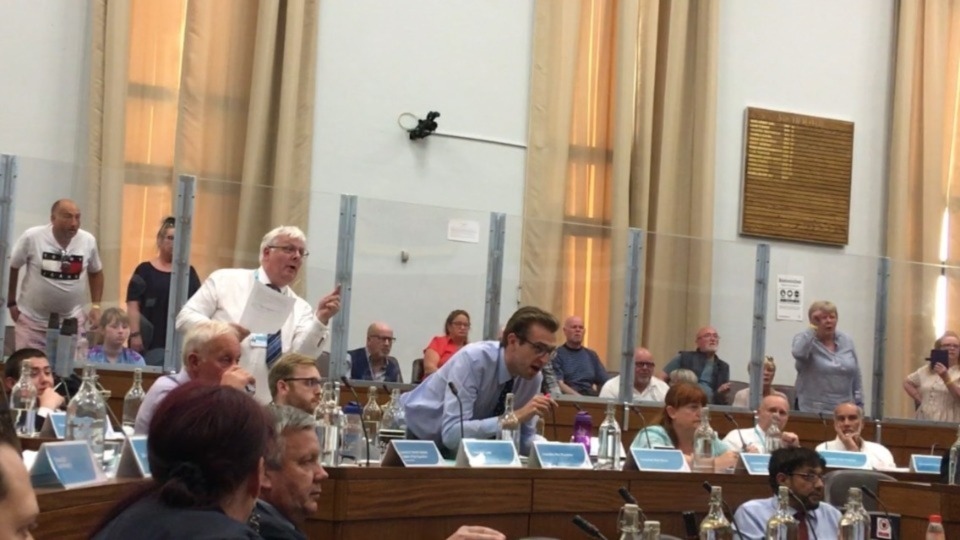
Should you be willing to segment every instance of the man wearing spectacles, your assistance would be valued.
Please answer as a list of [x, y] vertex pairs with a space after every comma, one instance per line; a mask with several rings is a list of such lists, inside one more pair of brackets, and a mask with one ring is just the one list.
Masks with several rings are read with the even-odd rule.
[[[80, 228], [80, 211], [75, 202], [62, 198], [52, 205], [49, 224], [29, 228], [16, 242], [11, 255], [7, 306], [15, 323], [15, 340], [17, 349], [29, 347], [43, 350], [46, 346], [45, 334], [50, 316], [57, 313], [61, 319], [76, 318], [81, 329], [96, 327], [99, 317], [103, 286], [102, 265], [94, 235]], [[85, 314], [86, 292], [89, 285], [91, 308]], [[20, 269], [25, 267], [19, 297], [17, 291]]]
[[670, 374], [677, 369], [686, 369], [691, 371], [697, 376], [699, 386], [707, 393], [709, 403], [724, 405], [729, 404], [728, 395], [730, 388], [730, 365], [718, 357], [717, 353], [720, 337], [715, 327], [707, 326], [698, 330], [696, 337], [696, 349], [692, 351], [682, 351], [667, 364], [664, 369], [664, 378], [670, 383]]
[[[643, 347], [637, 347], [633, 355], [634, 369], [634, 383], [632, 395], [632, 401], [652, 401], [663, 402], [669, 387], [665, 382], [654, 376], [655, 364], [652, 355], [649, 350]], [[620, 374], [605, 382], [598, 397], [608, 399], [619, 399], [620, 387]]]
[[[501, 341], [482, 341], [466, 345], [437, 371], [429, 376], [413, 390], [400, 398], [405, 411], [408, 433], [412, 438], [435, 441], [445, 456], [455, 455], [462, 436], [466, 438], [492, 439], [498, 435], [498, 420], [504, 409], [504, 398], [509, 392], [514, 395], [515, 414], [521, 425], [520, 453], [527, 454], [535, 431], [537, 415], [544, 417], [556, 404], [550, 397], [541, 394], [542, 370], [554, 348], [555, 333], [559, 325], [553, 316], [538, 308], [527, 306], [516, 311], [507, 322]], [[450, 382], [456, 387], [460, 402], [450, 389]]]
[[[199, 289], [183, 307], [176, 320], [177, 329], [182, 332], [201, 321], [220, 320], [236, 325], [243, 336], [241, 365], [254, 376], [256, 381], [255, 396], [263, 404], [271, 400], [268, 379], [269, 368], [286, 352], [296, 352], [312, 357], [320, 356], [322, 345], [329, 335], [328, 327], [330, 320], [340, 309], [340, 290], [338, 286], [314, 307], [295, 293], [291, 287], [308, 255], [305, 235], [298, 227], [282, 226], [269, 231], [263, 238], [260, 247], [260, 266], [257, 270], [241, 269], [223, 269], [213, 272]], [[238, 325], [255, 287], [266, 287], [293, 300], [293, 309], [285, 319], [274, 321], [277, 329], [274, 333], [252, 333]], [[275, 294], [264, 290], [263, 294]]]
[[296, 353], [286, 353], [276, 362], [270, 370], [268, 380], [273, 403], [277, 405], [286, 405], [299, 409], [312, 415], [321, 401], [322, 386], [322, 380], [315, 360], [311, 357]]
[[[824, 495], [823, 471], [826, 465], [825, 461], [816, 451], [800, 447], [778, 449], [772, 453], [769, 463], [769, 483], [775, 494], [779, 491], [780, 486], [787, 486], [794, 496], [790, 498], [791, 511], [799, 523], [798, 538], [823, 540], [837, 538], [841, 513], [834, 507], [823, 501]], [[766, 538], [766, 523], [778, 510], [778, 496], [747, 501], [737, 509], [734, 521], [740, 533], [745, 540], [762, 540]]]
[[392, 328], [383, 322], [373, 322], [367, 330], [366, 346], [348, 351], [351, 361], [351, 371], [350, 378], [354, 380], [364, 380], [402, 383], [403, 379], [397, 359], [389, 355], [395, 339]]
[[560, 346], [551, 362], [552, 367], [560, 388], [564, 394], [597, 396], [601, 388], [608, 380], [609, 376], [595, 351], [583, 346], [585, 328], [582, 318], [575, 316], [571, 316], [564, 322], [563, 331], [566, 339], [564, 344]]

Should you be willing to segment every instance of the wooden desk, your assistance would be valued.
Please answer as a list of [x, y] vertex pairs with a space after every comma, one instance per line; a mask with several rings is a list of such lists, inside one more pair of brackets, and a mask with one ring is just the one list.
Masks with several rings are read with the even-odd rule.
[[890, 512], [901, 514], [901, 526], [900, 537], [905, 539], [924, 538], [929, 515], [938, 514], [942, 516], [947, 538], [960, 538], [960, 486], [951, 486], [940, 484], [900, 482], [880, 482], [878, 486], [878, 495], [888, 506]]
[[104, 484], [70, 490], [43, 488], [36, 490], [40, 511], [40, 515], [34, 535], [38, 540], [47, 539], [85, 539], [106, 513], [115, 503], [144, 484], [145, 480], [115, 480]]

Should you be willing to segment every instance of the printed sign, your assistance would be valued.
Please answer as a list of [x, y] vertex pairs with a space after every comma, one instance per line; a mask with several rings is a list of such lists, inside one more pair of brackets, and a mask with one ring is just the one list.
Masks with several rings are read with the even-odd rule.
[[623, 469], [628, 470], [655, 471], [660, 472], [690, 472], [689, 467], [681, 451], [676, 449], [663, 449], [631, 448], [627, 463]]
[[527, 464], [529, 468], [558, 469], [592, 469], [592, 464], [583, 445], [579, 443], [535, 442]]
[[30, 471], [31, 482], [35, 487], [46, 486], [56, 486], [68, 489], [98, 483], [107, 479], [86, 441], [61, 441], [63, 442], [45, 443], [41, 445], [33, 465]]
[[740, 456], [745, 468], [750, 475], [756, 475], [765, 476], [769, 475], [769, 466], [770, 454], [756, 454], [743, 452]]
[[857, 469], [872, 469], [869, 464], [868, 456], [865, 453], [833, 450], [819, 450], [819, 454], [825, 459], [828, 468]]
[[147, 437], [144, 435], [131, 436], [124, 442], [117, 471], [117, 477], [124, 478], [147, 478], [151, 477], [147, 448]]
[[777, 275], [776, 320], [781, 321], [795, 321], [802, 322], [804, 318], [803, 296], [804, 282], [803, 276], [795, 275]]
[[41, 428], [40, 436], [43, 437], [61, 439], [65, 438], [66, 432], [66, 412], [53, 412], [47, 416]]
[[434, 467], [443, 465], [443, 459], [434, 441], [416, 440], [391, 440], [382, 461], [382, 466], [387, 467]]
[[520, 467], [520, 460], [512, 441], [504, 440], [492, 440], [462, 439], [456, 462], [457, 466], [478, 468], [489, 467]]
[[939, 475], [941, 470], [941, 466], [943, 458], [942, 456], [927, 455], [913, 454], [910, 461], [912, 471], [916, 473], [925, 474], [934, 474]]

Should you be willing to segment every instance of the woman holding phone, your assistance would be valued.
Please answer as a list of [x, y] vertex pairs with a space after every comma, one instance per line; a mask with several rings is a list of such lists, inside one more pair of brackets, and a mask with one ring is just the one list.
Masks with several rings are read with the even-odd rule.
[[916, 419], [939, 421], [955, 423], [960, 422], [960, 368], [957, 363], [960, 356], [960, 335], [952, 331], [948, 331], [935, 341], [929, 364], [921, 367], [906, 377], [903, 384], [904, 389], [917, 405]]

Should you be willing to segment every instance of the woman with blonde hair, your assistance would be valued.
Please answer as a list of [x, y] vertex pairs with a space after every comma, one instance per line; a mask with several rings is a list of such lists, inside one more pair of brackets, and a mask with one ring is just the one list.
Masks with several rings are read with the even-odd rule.
[[948, 366], [941, 363], [929, 361], [929, 365], [921, 367], [906, 377], [903, 384], [904, 389], [917, 405], [916, 419], [939, 421], [954, 423], [960, 422], [960, 368], [957, 361], [960, 356], [960, 337], [956, 332], [948, 331], [934, 342], [934, 349], [947, 351]]
[[[763, 359], [762, 386], [760, 400], [770, 395], [778, 395], [788, 400], [789, 398], [783, 393], [773, 389], [772, 385], [776, 372], [776, 366], [774, 358], [768, 355]], [[732, 403], [732, 407], [749, 408], [750, 387], [737, 391]], [[748, 366], [748, 373], [752, 373], [753, 365], [751, 362]]]

